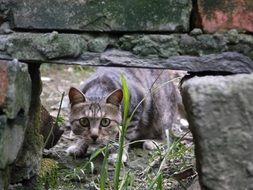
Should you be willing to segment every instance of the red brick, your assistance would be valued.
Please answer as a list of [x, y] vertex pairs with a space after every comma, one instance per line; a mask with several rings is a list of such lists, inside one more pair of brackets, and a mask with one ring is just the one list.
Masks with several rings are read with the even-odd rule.
[[0, 108], [4, 105], [7, 94], [8, 80], [8, 61], [0, 60]]
[[197, 6], [197, 13], [199, 20], [197, 21], [205, 32], [212, 33], [218, 31], [225, 31], [231, 29], [237, 29], [243, 31], [253, 32], [253, 0], [198, 0]]

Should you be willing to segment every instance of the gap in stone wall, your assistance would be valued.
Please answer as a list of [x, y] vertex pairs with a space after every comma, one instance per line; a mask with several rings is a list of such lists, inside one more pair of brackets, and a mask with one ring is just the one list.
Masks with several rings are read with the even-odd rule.
[[[73, 167], [73, 161], [67, 156], [65, 151], [67, 147], [75, 141], [75, 137], [71, 134], [68, 122], [69, 103], [67, 97], [70, 86], [79, 87], [81, 83], [95, 71], [97, 67], [92, 67], [72, 65], [46, 64], [42, 64], [40, 68], [41, 73], [42, 85], [41, 101], [43, 106], [47, 109], [52, 116], [56, 116], [58, 112], [59, 105], [61, 97], [63, 92], [65, 92], [65, 96], [63, 100], [61, 115], [64, 119], [66, 123], [62, 127], [64, 133], [58, 143], [52, 148], [48, 150], [44, 150], [44, 157], [54, 158], [59, 162], [67, 167]], [[188, 133], [182, 142], [182, 146], [188, 147], [190, 151], [186, 151], [177, 161], [172, 161], [168, 160], [167, 162], [171, 164], [171, 169], [167, 168], [169, 172], [169, 170], [173, 170], [173, 172], [182, 172], [182, 168], [193, 171], [192, 175], [196, 177], [195, 168], [195, 160], [193, 150], [193, 146], [192, 137], [190, 133]], [[140, 168], [146, 168], [148, 164], [147, 160], [152, 160], [150, 156], [151, 154], [137, 148], [136, 150], [135, 148], [130, 151], [131, 158], [132, 157], [126, 167], [129, 171], [134, 172], [132, 169], [135, 168], [135, 170], [140, 172], [142, 169]], [[185, 123], [180, 123], [180, 118], [177, 118], [172, 130], [174, 137], [172, 138], [179, 138], [183, 136], [187, 131], [187, 121], [182, 121]], [[174, 77], [183, 76], [187, 72], [181, 71], [170, 71], [173, 73]], [[167, 179], [168, 182], [167, 187], [179, 187], [180, 185], [175, 182], [171, 183], [170, 182], [171, 179]], [[176, 162], [180, 165], [183, 160], [188, 164], [180, 166], [183, 167], [180, 169], [175, 166]], [[183, 181], [184, 184], [188, 180], [188, 187], [192, 182], [190, 178]], [[177, 80], [175, 85], [177, 85], [180, 80]], [[112, 171], [109, 171], [110, 175], [112, 175]], [[92, 179], [88, 179], [88, 181], [92, 182]], [[61, 159], [57, 159], [59, 155]], [[97, 164], [101, 164], [98, 160]]]

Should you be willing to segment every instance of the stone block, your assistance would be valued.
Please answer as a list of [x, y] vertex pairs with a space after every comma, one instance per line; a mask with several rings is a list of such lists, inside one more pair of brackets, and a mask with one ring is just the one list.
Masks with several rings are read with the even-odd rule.
[[177, 70], [183, 70], [196, 73], [203, 72], [209, 73], [212, 72], [217, 72], [232, 73], [236, 74], [241, 73], [253, 73], [253, 61], [249, 58], [238, 53], [234, 52], [229, 52], [218, 54], [213, 54], [201, 56], [200, 57], [194, 56], [173, 56], [167, 59], [147, 58], [140, 57], [133, 54], [129, 52], [116, 50], [110, 50], [102, 54], [100, 58], [100, 62], [104, 65], [111, 66], [122, 66], [143, 67], [150, 68], [148, 67], [159, 68], [163, 68]]
[[41, 29], [54, 30], [95, 31], [99, 32], [104, 31], [148, 31], [152, 32], [157, 31], [183, 31], [185, 32], [189, 30], [189, 24], [191, 8], [191, 0], [155, 0], [151, 1], [139, 0], [138, 1], [134, 0], [83, 0], [78, 1], [60, 0], [45, 0], [41, 1], [31, 0], [13, 0], [11, 7], [11, 11], [13, 15], [13, 21], [12, 26], [16, 29]]
[[11, 181], [10, 176], [10, 169], [16, 160], [21, 149], [23, 145], [25, 134], [27, 127], [29, 118], [28, 114], [30, 106], [31, 92], [31, 81], [30, 76], [28, 72], [28, 67], [26, 64], [18, 62], [17, 60], [12, 61], [8, 61], [0, 60], [0, 126], [0, 189], [5, 189], [8, 187], [8, 183]]
[[27, 123], [27, 116], [26, 116], [21, 113], [19, 113], [21, 114], [14, 119], [16, 120], [8, 120], [8, 118], [4, 115], [0, 115], [0, 153], [1, 151], [0, 158], [0, 169], [5, 169], [7, 165], [12, 164], [15, 160], [17, 156], [17, 155], [21, 148], [23, 143], [25, 131]]
[[244, 31], [253, 32], [253, 0], [232, 0], [228, 1], [214, 0], [197, 0], [197, 8], [199, 19], [200, 24], [204, 31], [214, 33], [212, 32], [222, 31], [230, 29], [236, 29]]
[[28, 69], [27, 65], [16, 61], [5, 61], [1, 60], [0, 63], [0, 108], [1, 112], [0, 117], [0, 169], [4, 169], [7, 165], [13, 163], [22, 145], [24, 139], [24, 135], [28, 119], [28, 112], [30, 104], [31, 86], [31, 81], [28, 73]]
[[34, 60], [47, 60], [63, 58], [70, 58], [68, 57], [74, 58], [80, 55], [82, 52], [87, 50], [87, 43], [88, 43], [85, 39], [86, 35], [66, 34], [60, 34], [54, 31], [55, 32], [43, 34], [27, 33], [16, 33], [12, 35], [9, 35], [8, 39], [5, 42], [5, 49], [8, 55], [10, 55], [14, 58], [20, 59], [25, 60], [23, 59]]
[[27, 114], [29, 109], [30, 103], [31, 85], [31, 81], [30, 77], [28, 73], [28, 68], [26, 64], [21, 63], [16, 60], [10, 61], [6, 61], [0, 60], [0, 85], [1, 89], [0, 96], [0, 108], [5, 115], [10, 119], [14, 119], [20, 111], [24, 111], [26, 115]]
[[182, 86], [182, 92], [183, 100], [187, 113], [191, 131], [193, 135], [195, 144], [195, 151], [200, 182], [202, 189], [215, 190], [225, 190], [238, 189], [236, 190], [252, 189], [253, 179], [253, 151], [252, 147], [253, 141], [253, 101], [252, 97], [253, 91], [253, 74], [241, 74], [230, 76], [218, 76], [194, 77], [184, 82]]

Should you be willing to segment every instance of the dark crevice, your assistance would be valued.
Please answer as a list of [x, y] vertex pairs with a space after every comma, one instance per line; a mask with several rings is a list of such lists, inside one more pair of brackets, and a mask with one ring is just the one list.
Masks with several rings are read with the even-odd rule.
[[[163, 34], [171, 34], [175, 33], [175, 31], [88, 31], [90, 30], [85, 31], [75, 30], [57, 29], [43, 29], [19, 28], [12, 28], [13, 31], [16, 32], [36, 33], [50, 33], [54, 31], [56, 31], [62, 34], [66, 33], [67, 34], [82, 34], [99, 35], [103, 35], [107, 34], [110, 35], [121, 36], [131, 34], [158, 34], [156, 35]], [[176, 32], [178, 33], [188, 33], [188, 31], [183, 31], [183, 29], [179, 29], [181, 30]]]
[[16, 124], [23, 123], [23, 122], [25, 119], [25, 111], [22, 109], [20, 109], [19, 112], [18, 112], [16, 117], [12, 119], [10, 118], [8, 118], [7, 122], [9, 126], [14, 126], [14, 124]]
[[222, 75], [221, 76], [231, 75], [235, 74], [230, 72], [224, 71], [202, 71], [200, 72], [189, 72], [188, 71], [189, 75], [198, 76], [205, 76], [209, 75], [216, 76]]
[[17, 189], [21, 188], [19, 189], [35, 190], [36, 188], [37, 180], [37, 176], [33, 176], [29, 179], [24, 179], [18, 183], [14, 183], [10, 185], [12, 185], [16, 187], [17, 187]]
[[252, 32], [248, 31], [244, 31], [246, 32], [243, 34], [252, 35], [253, 35], [253, 30]]
[[200, 77], [211, 76], [220, 76], [235, 75], [235, 73], [228, 72], [224, 71], [203, 71], [201, 72], [187, 72], [187, 76], [186, 74], [182, 79], [181, 78], [180, 85], [182, 85], [182, 83], [196, 76]]
[[28, 64], [28, 69], [32, 82], [32, 88], [31, 103], [29, 113], [30, 111], [29, 115], [35, 115], [33, 114], [37, 112], [33, 112], [35, 111], [38, 111], [37, 108], [40, 107], [40, 101], [41, 87], [40, 71], [39, 69], [41, 64], [39, 63], [35, 63], [33, 60], [33, 64], [31, 61], [32, 64]]
[[199, 0], [192, 0], [192, 8], [190, 18], [190, 31], [194, 29], [195, 28], [202, 28], [202, 24], [201, 17], [199, 14], [198, 6], [197, 1]]

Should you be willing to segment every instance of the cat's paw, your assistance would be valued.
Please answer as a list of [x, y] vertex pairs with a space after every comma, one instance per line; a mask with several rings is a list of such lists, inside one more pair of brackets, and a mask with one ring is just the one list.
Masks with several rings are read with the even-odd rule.
[[[117, 160], [118, 154], [116, 153], [112, 153], [114, 154], [110, 154], [108, 160], [109, 163], [113, 165], [114, 164], [118, 161]], [[126, 163], [128, 159], [128, 155], [125, 153], [123, 153], [122, 158], [122, 162], [125, 163]]]
[[143, 144], [143, 149], [148, 150], [154, 150], [158, 148], [156, 147], [158, 147], [160, 143], [156, 141], [152, 140], [145, 140]]
[[68, 154], [66, 155], [77, 157], [85, 157], [86, 155], [86, 154], [88, 147], [87, 145], [80, 146], [78, 145], [73, 145], [69, 147], [68, 147], [66, 151], [64, 151]]

